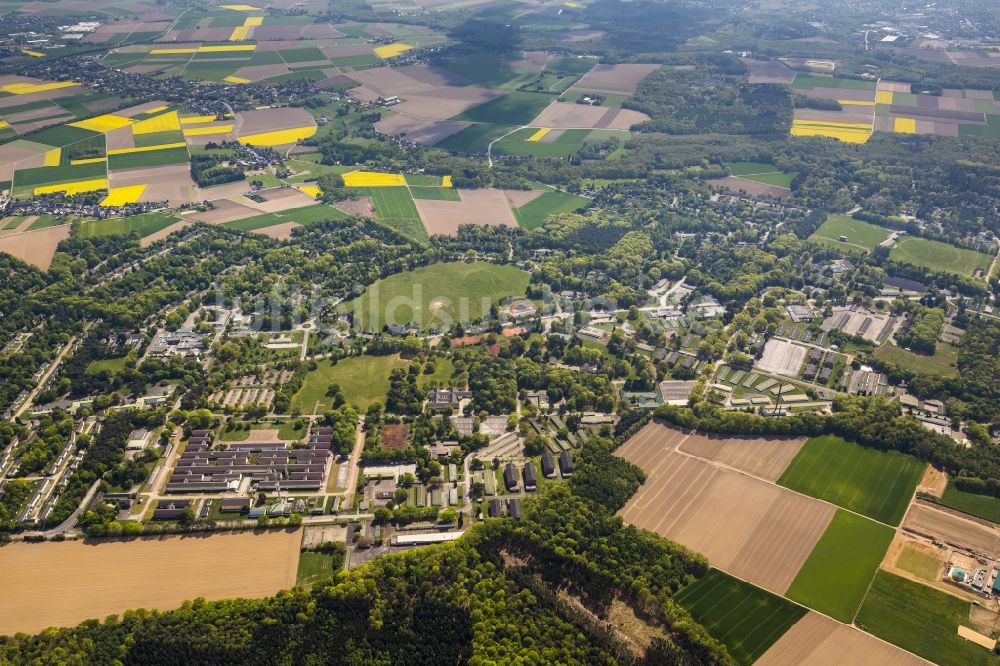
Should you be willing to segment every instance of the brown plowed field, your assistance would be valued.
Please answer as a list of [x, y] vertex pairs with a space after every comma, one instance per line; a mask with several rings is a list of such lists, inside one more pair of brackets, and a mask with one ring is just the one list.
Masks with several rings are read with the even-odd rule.
[[375, 128], [378, 132], [388, 135], [404, 136], [406, 140], [423, 145], [434, 145], [448, 137], [468, 127], [470, 123], [455, 121], [431, 121], [397, 114], [381, 120], [375, 124]]
[[642, 468], [647, 474], [646, 482], [621, 511], [622, 518], [638, 527], [651, 530], [706, 555], [715, 566], [760, 586], [780, 594], [785, 592], [832, 518], [836, 508], [772, 484], [676, 451], [686, 438], [684, 432], [653, 423], [647, 426], [618, 450], [618, 454]]
[[941, 541], [966, 547], [982, 553], [987, 553], [994, 557], [1000, 555], [1000, 531], [996, 527], [965, 518], [950, 512], [923, 504], [915, 503], [911, 507], [904, 521], [903, 526], [921, 534], [931, 535]]
[[805, 443], [805, 439], [800, 438], [778, 439], [758, 439], [699, 434], [694, 434], [684, 441], [678, 450], [740, 470], [769, 481], [776, 481]]
[[3, 593], [0, 597], [0, 634], [19, 632], [35, 633], [50, 626], [71, 626], [90, 618], [101, 618], [135, 608], [166, 610], [178, 607], [184, 600], [202, 597], [211, 600], [236, 597], [260, 598], [295, 585], [301, 535], [299, 529], [261, 533], [227, 533], [209, 536], [146, 538], [93, 545], [81, 541], [51, 542], [39, 544], [15, 543], [0, 549], [0, 570], [18, 574], [5, 576]]
[[513, 208], [517, 208], [525, 205], [542, 194], [543, 192], [539, 190], [503, 190], [509, 204]]
[[144, 248], [149, 246], [156, 242], [165, 238], [172, 233], [183, 229], [193, 224], [196, 221], [192, 219], [187, 219], [175, 223], [150, 235], [143, 237], [140, 241], [140, 246]]
[[216, 208], [212, 210], [195, 212], [188, 216], [188, 219], [214, 224], [220, 224], [228, 222], [258, 216], [260, 212], [249, 206], [238, 203], [229, 199], [222, 199], [213, 201]]
[[316, 126], [315, 120], [308, 112], [300, 108], [276, 108], [272, 109], [254, 110], [238, 113], [236, 124], [239, 136], [287, 129]]
[[531, 125], [537, 127], [564, 128], [587, 128], [628, 130], [632, 125], [649, 120], [649, 116], [641, 112], [625, 109], [612, 108], [572, 103], [554, 102], [547, 107], [532, 121]]
[[587, 73], [570, 90], [585, 90], [630, 95], [634, 93], [640, 81], [652, 72], [660, 68], [659, 64], [598, 64]]
[[438, 234], [455, 235], [462, 224], [474, 224], [484, 226], [504, 226], [516, 228], [517, 224], [503, 191], [490, 189], [459, 191], [461, 201], [431, 200], [414, 199], [414, 203], [429, 234]]
[[168, 201], [172, 207], [196, 201], [200, 198], [196, 185], [191, 178], [188, 165], [183, 164], [118, 171], [109, 171], [110, 186], [114, 188], [142, 184], [147, 185], [139, 201]]
[[881, 666], [915, 666], [927, 663], [912, 654], [888, 644], [856, 628], [840, 623], [814, 612], [809, 612], [788, 631], [756, 662], [756, 666], [831, 666], [837, 664], [877, 664]]
[[392, 108], [399, 113], [429, 120], [445, 120], [500, 96], [497, 91], [473, 86], [462, 87], [445, 86], [429, 89], [424, 92], [407, 95], [405, 101]]
[[61, 241], [69, 237], [70, 229], [70, 224], [63, 224], [35, 231], [0, 237], [0, 252], [8, 253], [43, 270], [48, 270], [57, 246]]

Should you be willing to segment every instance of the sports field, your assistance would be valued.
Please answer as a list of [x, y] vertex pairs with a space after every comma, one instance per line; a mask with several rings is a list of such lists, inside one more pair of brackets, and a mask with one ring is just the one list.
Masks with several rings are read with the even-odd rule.
[[676, 595], [675, 600], [684, 608], [717, 639], [725, 644], [731, 655], [738, 664], [752, 664], [795, 623], [806, 614], [806, 610], [776, 595], [744, 582], [713, 568], [705, 577], [685, 587]]
[[554, 95], [519, 91], [515, 91], [492, 100], [454, 116], [451, 120], [510, 125], [509, 124], [521, 125], [529, 123], [545, 108], [556, 99]]
[[905, 237], [897, 243], [890, 253], [890, 260], [903, 262], [937, 271], [972, 276], [978, 268], [985, 272], [989, 267], [992, 260], [990, 256], [937, 241], [916, 237]]
[[793, 490], [833, 503], [891, 525], [898, 525], [925, 470], [927, 464], [902, 453], [866, 448], [832, 435], [827, 435], [809, 439], [779, 478], [778, 483]]
[[432, 326], [449, 327], [452, 322], [477, 320], [489, 311], [489, 307], [505, 297], [524, 295], [530, 275], [513, 266], [481, 262], [472, 263], [454, 262], [429, 265], [382, 279], [369, 286], [361, 297], [344, 305], [345, 309], [353, 313], [355, 324], [365, 330], [380, 329], [387, 323], [404, 324], [412, 322], [425, 329]]
[[969, 603], [947, 594], [880, 570], [857, 617], [859, 624], [872, 634], [943, 666], [995, 666], [1000, 663], [1000, 657], [993, 655], [986, 649], [959, 636], [956, 631], [960, 625], [969, 626]]
[[347, 402], [362, 412], [376, 401], [384, 401], [389, 388], [389, 376], [392, 370], [398, 367], [406, 367], [407, 363], [395, 356], [364, 356], [345, 358], [332, 365], [330, 360], [320, 360], [317, 369], [308, 373], [299, 391], [293, 396], [291, 406], [293, 411], [297, 409], [306, 414], [321, 413], [330, 408], [332, 403], [331, 398], [325, 395], [331, 383], [339, 384]]
[[522, 228], [532, 230], [539, 228], [550, 215], [572, 212], [589, 204], [590, 200], [585, 197], [578, 196], [562, 192], [546, 192], [523, 206], [514, 209], [515, 217]]
[[992, 496], [962, 491], [955, 487], [953, 480], [949, 479], [948, 485], [940, 500], [940, 504], [996, 523], [1000, 523], [1000, 499]]
[[839, 509], [786, 592], [788, 598], [813, 608], [843, 622], [850, 623], [863, 599], [871, 581], [894, 535], [892, 528]]
[[830, 240], [841, 246], [846, 244], [838, 240], [840, 236], [845, 236], [848, 244], [862, 247], [870, 251], [890, 236], [890, 231], [881, 227], [864, 222], [845, 215], [830, 215], [822, 225], [816, 231], [811, 238], [822, 238]]

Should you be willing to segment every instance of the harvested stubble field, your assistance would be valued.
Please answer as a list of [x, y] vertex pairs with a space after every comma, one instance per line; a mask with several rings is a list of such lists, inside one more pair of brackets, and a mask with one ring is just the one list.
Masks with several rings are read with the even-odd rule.
[[926, 663], [904, 651], [878, 640], [858, 629], [837, 622], [814, 612], [809, 612], [777, 641], [756, 663], [760, 666], [812, 665], [819, 666], [833, 664], [878, 664], [882, 666], [919, 666]]
[[688, 437], [683, 432], [655, 423], [647, 426], [618, 450], [617, 454], [642, 468], [647, 474], [646, 482], [621, 511], [622, 518], [638, 527], [651, 530], [705, 554], [714, 565], [754, 584], [780, 594], [784, 593], [824, 532], [835, 512], [835, 508], [763, 481], [674, 450]]
[[256, 534], [249, 532], [219, 534], [208, 536], [145, 538], [92, 544], [81, 541], [12, 544], [0, 549], [0, 570], [19, 573], [5, 577], [4, 592], [0, 597], [0, 634], [40, 631], [50, 626], [70, 626], [90, 618], [101, 618], [135, 608], [166, 610], [178, 607], [185, 600], [200, 597], [210, 600], [235, 597], [265, 597], [295, 584], [301, 534], [299, 530], [283, 530]]

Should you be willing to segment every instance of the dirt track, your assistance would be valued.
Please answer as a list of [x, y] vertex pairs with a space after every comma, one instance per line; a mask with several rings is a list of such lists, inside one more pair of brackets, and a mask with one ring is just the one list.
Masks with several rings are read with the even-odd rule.
[[832, 518], [835, 511], [833, 506], [802, 496], [780, 487], [675, 451], [686, 437], [684, 432], [651, 423], [616, 452], [644, 469], [648, 475], [645, 483], [620, 512], [627, 522], [658, 533], [706, 555], [713, 565], [755, 584], [780, 594], [785, 592]]
[[49, 626], [71, 626], [89, 618], [101, 618], [135, 608], [167, 610], [179, 606], [184, 600], [202, 597], [211, 600], [234, 597], [263, 597], [295, 585], [301, 532], [288, 530], [256, 534], [249, 532], [204, 536], [148, 538], [90, 545], [81, 541], [51, 542], [40, 544], [16, 543], [0, 549], [0, 570], [17, 574], [4, 576], [3, 593], [0, 597], [0, 634], [19, 632], [37, 632]]
[[881, 666], [915, 666], [927, 663], [900, 649], [885, 643], [855, 628], [840, 623], [813, 612], [809, 612], [787, 632], [756, 662], [756, 666], [787, 666], [793, 664], [797, 666], [827, 666], [837, 664], [877, 664]]

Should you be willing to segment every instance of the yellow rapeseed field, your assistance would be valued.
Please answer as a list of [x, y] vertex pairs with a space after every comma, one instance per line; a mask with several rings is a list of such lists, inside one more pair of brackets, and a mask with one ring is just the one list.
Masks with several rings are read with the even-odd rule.
[[261, 26], [263, 23], [263, 16], [256, 16], [254, 17], [249, 17], [244, 21], [244, 26], [250, 27]]
[[108, 189], [108, 180], [105, 178], [41, 186], [34, 188], [34, 195], [40, 195], [61, 192], [69, 196], [82, 193], [104, 189]]
[[111, 114], [105, 114], [88, 119], [75, 122], [68, 124], [71, 126], [89, 130], [95, 132], [104, 133], [130, 125], [136, 122], [128, 118]]
[[244, 41], [248, 38], [250, 27], [246, 26], [239, 26], [234, 28], [229, 38], [229, 41]]
[[186, 147], [186, 143], [182, 142], [174, 142], [176, 143], [163, 144], [148, 146], [130, 148], [111, 150], [107, 151], [109, 156], [114, 155], [129, 154], [134, 153], [154, 151], [175, 148]]
[[893, 104], [894, 97], [892, 91], [884, 91], [880, 90], [876, 92], [876, 100], [875, 100], [877, 104]]
[[548, 134], [551, 130], [551, 128], [539, 128], [526, 140], [529, 142], [537, 142]]
[[245, 4], [226, 4], [224, 5], [220, 5], [221, 8], [228, 9], [236, 11], [244, 11], [248, 12], [253, 11], [260, 11], [260, 8]]
[[145, 183], [136, 185], [113, 188], [109, 189], [109, 195], [102, 200], [99, 205], [105, 207], [119, 206], [138, 202], [147, 186]]
[[225, 134], [231, 132], [234, 126], [231, 123], [226, 125], [222, 125], [207, 127], [196, 127], [183, 129], [183, 135], [186, 137]]
[[837, 102], [843, 106], [874, 106], [876, 102], [872, 101], [850, 100], [837, 100]]
[[223, 80], [229, 83], [238, 84], [243, 84], [250, 83], [250, 80], [242, 77], [239, 77], [232, 75], [226, 76]]
[[204, 115], [200, 116], [180, 117], [180, 125], [197, 124], [206, 123], [216, 121], [217, 117], [213, 115]]
[[26, 55], [33, 57], [45, 57], [46, 54], [42, 52], [31, 50], [26, 49], [22, 49], [21, 52]]
[[0, 86], [0, 91], [15, 95], [30, 94], [80, 85], [78, 82], [66, 81], [64, 82], [52, 82], [35, 84], [33, 83], [14, 83]]
[[912, 134], [916, 134], [916, 122], [915, 118], [897, 117], [894, 120], [894, 132], [899, 133]]
[[316, 131], [316, 126], [298, 128], [251, 134], [239, 137], [239, 141], [244, 144], [250, 144], [265, 147], [292, 144], [314, 135]]
[[873, 129], [871, 125], [856, 123], [841, 123], [826, 121], [793, 120], [791, 135], [800, 137], [817, 136], [832, 138], [848, 143], [865, 143], [870, 137]]
[[161, 114], [145, 120], [140, 121], [134, 124], [132, 130], [134, 135], [138, 135], [180, 130], [180, 124], [178, 115], [175, 110], [170, 112]]
[[106, 157], [94, 157], [96, 158], [91, 158], [71, 160], [69, 164], [74, 166], [95, 163], [102, 162], [106, 161]]
[[414, 46], [401, 42], [389, 44], [372, 48], [374, 52], [379, 58], [386, 59], [394, 57], [414, 48]]
[[44, 156], [43, 167], [55, 167], [60, 165], [61, 157], [61, 148], [55, 148], [46, 152]]
[[313, 197], [318, 199], [322, 194], [322, 190], [320, 187], [311, 185], [303, 185], [298, 187], [301, 191]]
[[146, 110], [145, 113], [147, 114], [158, 113], [166, 110], [170, 107], [166, 105], [162, 105]]
[[197, 47], [173, 48], [155, 48], [149, 51], [149, 54], [159, 55], [176, 54], [206, 53], [215, 52], [246, 51], [253, 51], [257, 48], [255, 44], [233, 44], [231, 45], [203, 46]]
[[406, 186], [405, 177], [401, 174], [384, 173], [367, 171], [352, 171], [342, 174], [345, 186], [352, 187], [383, 187]]
[[453, 187], [452, 179], [452, 175], [446, 175], [442, 177], [442, 187], [445, 187], [449, 188]]

